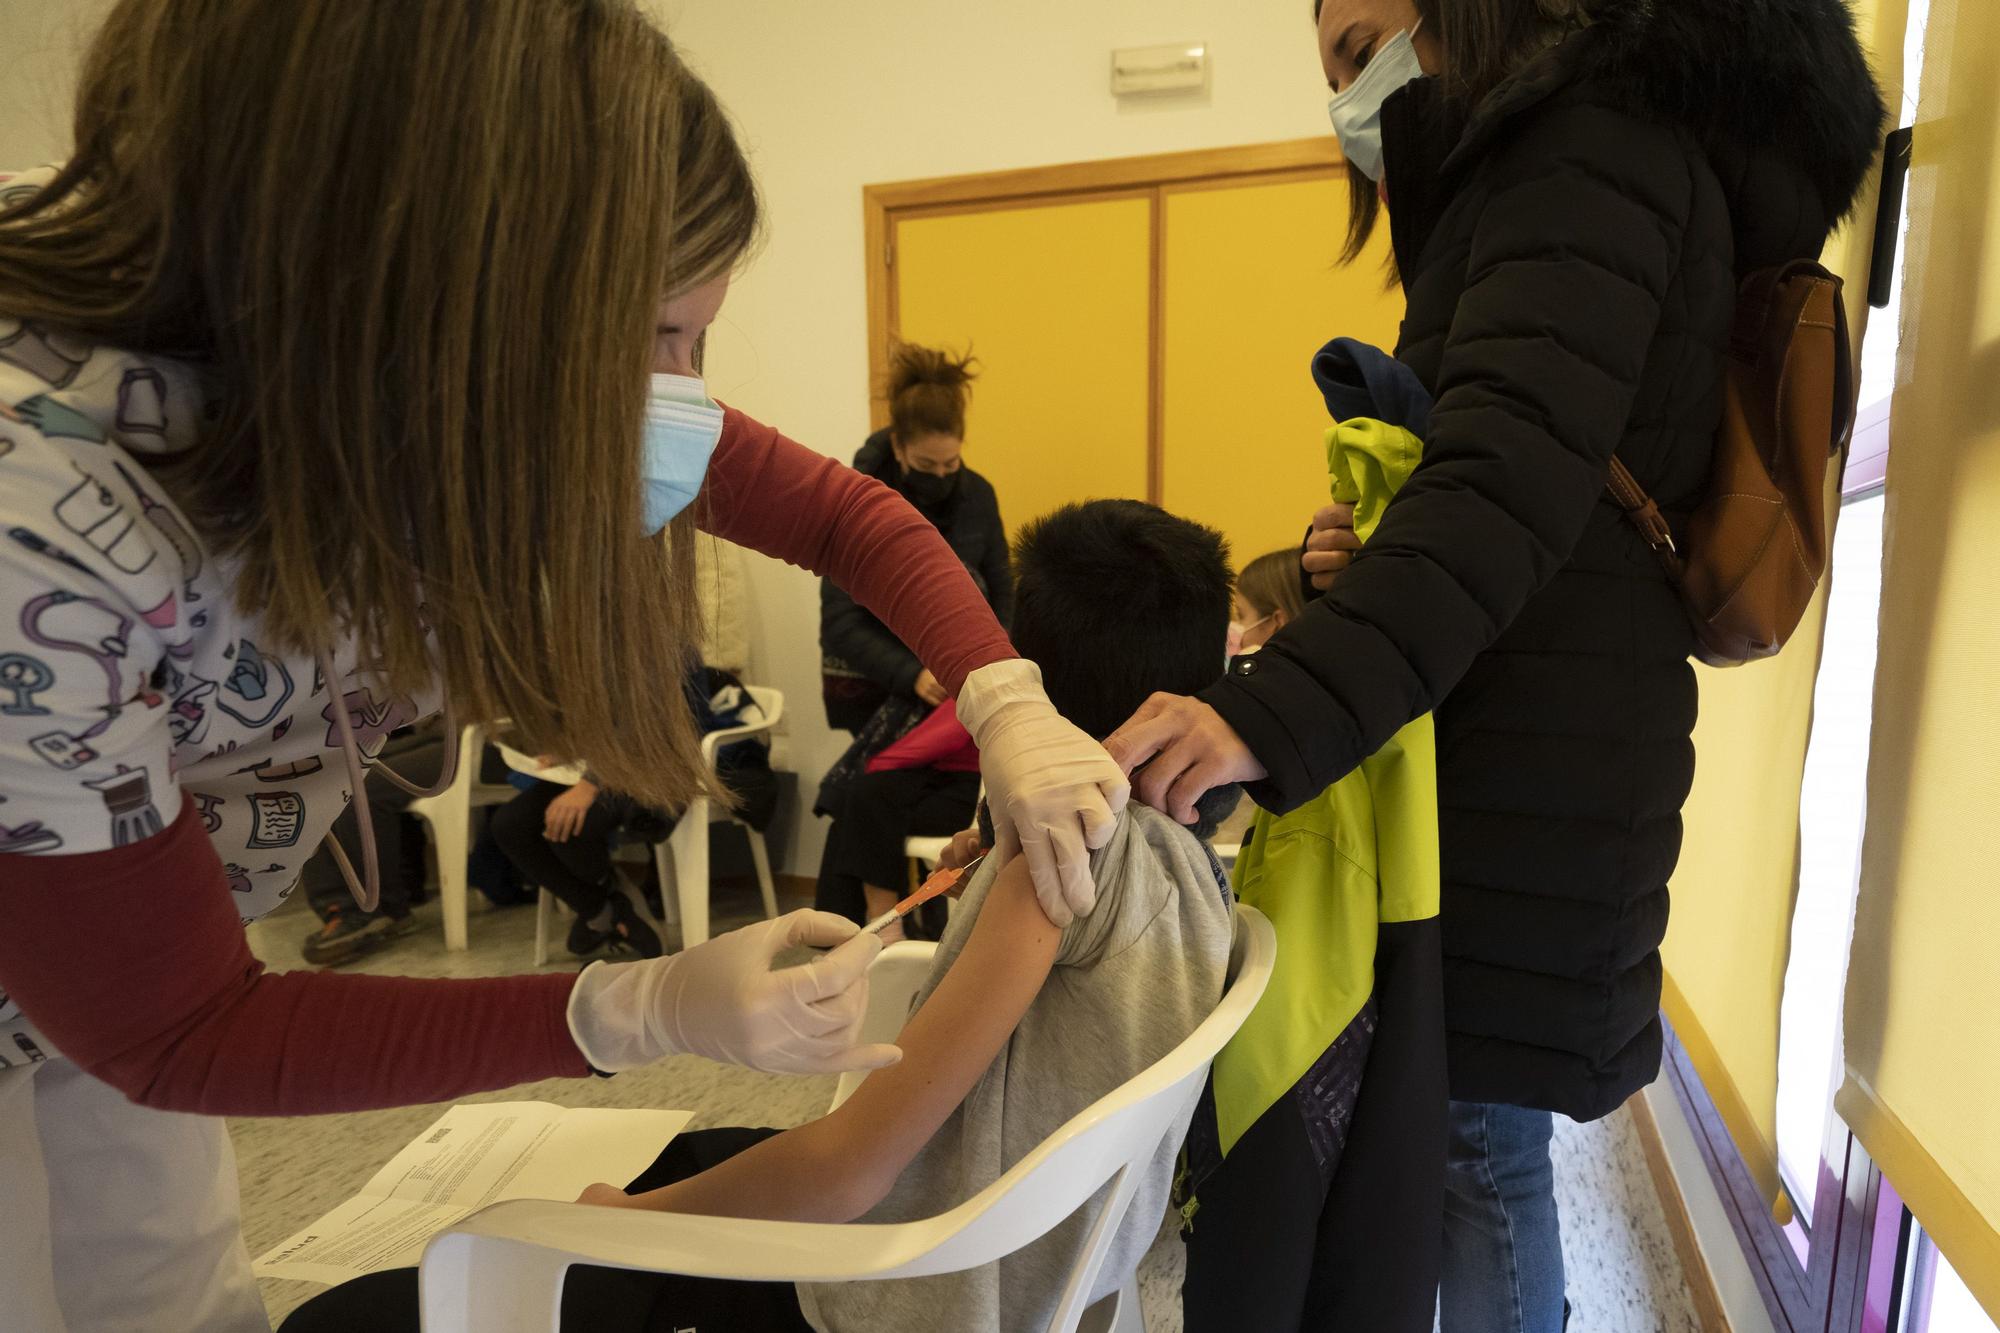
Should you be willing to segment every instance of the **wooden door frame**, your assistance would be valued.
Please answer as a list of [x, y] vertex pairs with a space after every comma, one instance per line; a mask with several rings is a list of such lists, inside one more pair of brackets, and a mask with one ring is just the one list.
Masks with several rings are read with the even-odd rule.
[[892, 238], [897, 220], [1052, 204], [1087, 202], [1093, 198], [1151, 197], [1147, 451], [1148, 497], [1157, 504], [1163, 488], [1164, 341], [1163, 336], [1165, 195], [1176, 191], [1314, 179], [1335, 175], [1344, 162], [1336, 139], [1330, 135], [1303, 139], [1034, 167], [864, 186], [863, 220], [871, 430], [888, 425], [888, 405], [882, 391], [887, 379], [890, 351], [896, 337], [897, 280]]

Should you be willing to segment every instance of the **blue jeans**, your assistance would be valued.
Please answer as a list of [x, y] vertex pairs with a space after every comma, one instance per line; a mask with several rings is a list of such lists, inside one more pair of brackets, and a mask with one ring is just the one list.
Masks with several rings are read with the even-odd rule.
[[1440, 1307], [1442, 1333], [1561, 1333], [1564, 1323], [1564, 1271], [1550, 1151], [1552, 1114], [1505, 1105], [1453, 1101], [1451, 1108]]

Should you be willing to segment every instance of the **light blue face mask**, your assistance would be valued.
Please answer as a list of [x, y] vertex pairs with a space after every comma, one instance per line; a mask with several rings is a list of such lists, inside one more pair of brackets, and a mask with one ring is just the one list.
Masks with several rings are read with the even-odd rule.
[[1349, 87], [1334, 95], [1328, 106], [1330, 120], [1347, 159], [1370, 179], [1379, 182], [1383, 172], [1381, 110], [1388, 96], [1424, 74], [1413, 45], [1413, 37], [1421, 25], [1421, 19], [1415, 27], [1388, 40]]
[[642, 477], [644, 484], [644, 531], [648, 536], [659, 533], [671, 519], [690, 504], [698, 494], [723, 429], [724, 411], [707, 396], [702, 378], [655, 373], [647, 406], [642, 445]]

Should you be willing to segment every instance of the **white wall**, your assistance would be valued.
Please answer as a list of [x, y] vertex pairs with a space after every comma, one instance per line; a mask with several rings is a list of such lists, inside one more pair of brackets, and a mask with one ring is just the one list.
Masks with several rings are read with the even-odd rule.
[[113, 0], [0, 0], [0, 52], [5, 54], [6, 76], [0, 79], [0, 172], [18, 170], [62, 159], [69, 154], [71, 105], [80, 53]]
[[[764, 250], [736, 285], [710, 346], [709, 378], [716, 394], [823, 452], [848, 458], [867, 433], [868, 401], [861, 194], [864, 185], [923, 177], [1304, 137], [1328, 132], [1308, 0], [1016, 0], [979, 4], [884, 0], [808, 5], [796, 0], [648, 0], [697, 70], [709, 79], [740, 126], [766, 197], [769, 233]], [[758, 675], [788, 695], [790, 763], [803, 775], [805, 799], [842, 746], [823, 724], [819, 700], [816, 585], [808, 575], [752, 556], [753, 660]], [[1206, 97], [1120, 106], [1108, 92], [1111, 50], [1187, 40], [1208, 41], [1215, 73]], [[804, 813], [785, 843], [785, 870], [812, 874], [824, 831]]]

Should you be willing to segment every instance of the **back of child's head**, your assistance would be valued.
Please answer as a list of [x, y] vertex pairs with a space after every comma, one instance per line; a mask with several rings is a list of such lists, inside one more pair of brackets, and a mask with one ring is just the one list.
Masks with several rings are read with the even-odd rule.
[[1040, 665], [1050, 700], [1065, 717], [1099, 739], [1118, 729], [1153, 692], [1193, 694], [1222, 675], [1233, 591], [1227, 545], [1221, 534], [1148, 504], [1127, 500], [1100, 500], [1065, 506], [1027, 525], [1015, 543], [1017, 585], [1012, 637], [1021, 654]]

